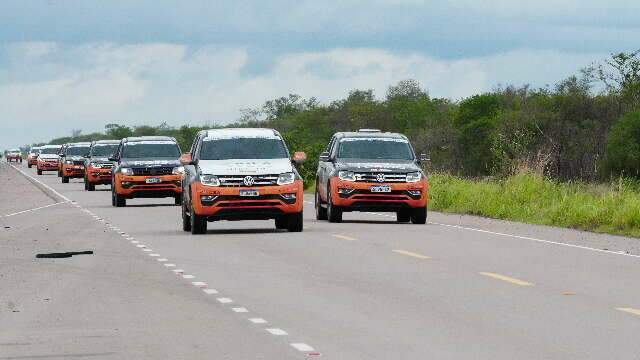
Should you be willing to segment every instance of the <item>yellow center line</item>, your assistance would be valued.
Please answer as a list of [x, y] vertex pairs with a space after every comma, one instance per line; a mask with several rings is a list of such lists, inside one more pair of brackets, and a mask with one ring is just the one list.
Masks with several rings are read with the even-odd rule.
[[399, 254], [416, 258], [421, 259], [431, 259], [431, 257], [416, 253], [404, 250], [394, 250], [392, 251], [398, 254]]
[[336, 234], [333, 235], [333, 236], [339, 239], [350, 241], [355, 241], [356, 239], [352, 237], [344, 235]]
[[628, 308], [616, 308], [616, 310], [617, 310], [629, 313], [635, 315], [640, 316], [640, 309]]
[[521, 286], [532, 286], [533, 284], [522, 280], [499, 274], [487, 272], [480, 272], [479, 274], [510, 283]]

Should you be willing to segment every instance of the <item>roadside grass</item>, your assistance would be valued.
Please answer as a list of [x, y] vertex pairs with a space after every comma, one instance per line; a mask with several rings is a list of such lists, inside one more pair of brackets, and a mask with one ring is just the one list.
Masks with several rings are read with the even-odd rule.
[[429, 209], [436, 211], [476, 215], [493, 218], [536, 224], [558, 226], [598, 232], [640, 237], [640, 184], [634, 181], [622, 179], [610, 184], [595, 184], [579, 182], [561, 182], [550, 180], [536, 174], [521, 174], [502, 179], [477, 180], [465, 179], [447, 174], [436, 173], [429, 176], [430, 188], [430, 198]]

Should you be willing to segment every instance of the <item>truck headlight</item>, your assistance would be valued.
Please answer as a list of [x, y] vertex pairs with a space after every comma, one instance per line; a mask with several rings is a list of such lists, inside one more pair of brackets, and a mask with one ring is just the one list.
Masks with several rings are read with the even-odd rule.
[[285, 185], [292, 184], [295, 180], [295, 175], [292, 171], [287, 173], [283, 173], [278, 176], [277, 183], [279, 185]]
[[174, 175], [180, 175], [184, 174], [184, 166], [177, 166], [172, 169], [174, 170], [170, 172]]
[[73, 161], [71, 160], [65, 160], [65, 161], [64, 163], [68, 165], [72, 165], [73, 163]]
[[203, 185], [210, 186], [220, 186], [220, 181], [218, 177], [214, 175], [200, 175], [200, 180]]
[[120, 171], [123, 175], [127, 175], [129, 176], [134, 175], [134, 173], [132, 169], [130, 168], [121, 168]]
[[422, 178], [422, 174], [419, 172], [414, 172], [412, 173], [408, 173], [406, 176], [406, 181], [411, 183], [420, 181]]
[[338, 176], [340, 180], [346, 181], [350, 181], [352, 182], [356, 181], [355, 173], [351, 171], [339, 171]]

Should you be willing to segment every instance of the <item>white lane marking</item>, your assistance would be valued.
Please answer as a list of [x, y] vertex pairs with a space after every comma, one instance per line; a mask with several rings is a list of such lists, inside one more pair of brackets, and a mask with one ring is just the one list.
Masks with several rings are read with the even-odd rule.
[[159, 257], [160, 255], [161, 254], [153, 253], [151, 254], [149, 254], [149, 256], [154, 257]]
[[255, 324], [265, 324], [268, 322], [265, 319], [261, 318], [249, 318], [248, 320]]
[[148, 248], [144, 248], [143, 251], [148, 252], [152, 252], [153, 250]]
[[289, 334], [285, 331], [281, 329], [277, 328], [267, 328], [266, 331], [267, 331], [273, 335], [280, 336], [284, 336]]
[[36, 211], [42, 209], [47, 208], [61, 204], [67, 203], [65, 202], [56, 202], [58, 203], [51, 204], [44, 206], [34, 208], [21, 211], [4, 215], [0, 217], [9, 217], [25, 213]]
[[140, 241], [132, 240], [131, 243], [134, 244], [138, 244], [139, 242]]
[[172, 263], [171, 263], [162, 264], [166, 267], [175, 267], [176, 265]]
[[217, 302], [218, 300], [219, 302], [224, 304], [227, 303], [232, 303], [233, 301], [232, 299], [228, 298], [217, 298]]
[[207, 287], [207, 284], [204, 282], [199, 281], [196, 281], [192, 282], [192, 284], [193, 285], [197, 287], [203, 288]]
[[209, 295], [216, 294], [218, 294], [218, 291], [215, 289], [203, 289], [203, 293], [204, 292]]
[[193, 275], [183, 275], [183, 278], [186, 279], [192, 279], [196, 277]]
[[145, 248], [146, 246], [147, 245], [139, 244], [137, 245], [136, 246], [136, 247], [141, 248]]
[[314, 351], [313, 347], [310, 346], [304, 343], [291, 343], [290, 345], [294, 348], [299, 351], [304, 352]]
[[428, 222], [430, 224], [453, 228], [484, 233], [527, 240], [541, 243], [550, 244], [574, 248], [591, 251], [610, 254], [615, 255], [619, 255], [637, 258], [640, 258], [640, 255], [629, 254], [625, 253], [620, 253], [615, 251], [599, 249], [585, 246], [571, 244], [546, 240], [525, 236], [516, 235], [491, 231], [475, 228], [468, 227], [457, 225], [453, 225], [441, 223], [433, 222]]
[[248, 309], [247, 309], [243, 307], [235, 307], [231, 309], [233, 310], [232, 311], [236, 312], [237, 313], [248, 313]]
[[165, 262], [169, 260], [165, 258], [160, 258], [158, 259], [156, 260], [160, 262]]
[[133, 237], [128, 237], [125, 239], [129, 240], [133, 240], [132, 241], [136, 239]]

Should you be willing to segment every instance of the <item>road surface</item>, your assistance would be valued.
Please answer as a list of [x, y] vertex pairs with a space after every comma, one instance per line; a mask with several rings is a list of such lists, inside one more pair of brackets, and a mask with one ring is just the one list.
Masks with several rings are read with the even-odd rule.
[[[428, 225], [396, 224], [394, 215], [362, 213], [345, 214], [345, 222], [337, 225], [315, 220], [310, 196], [305, 205], [305, 230], [302, 234], [276, 231], [271, 221], [226, 222], [210, 223], [208, 235], [193, 236], [180, 230], [180, 208], [172, 205], [173, 199], [130, 199], [126, 208], [111, 207], [109, 187], [99, 186], [96, 192], [85, 192], [80, 179], [63, 185], [53, 172], [38, 177], [33, 169], [1, 163], [0, 170], [0, 359], [433, 359], [640, 359], [640, 240], [463, 216], [430, 213]], [[36, 254], [73, 252], [94, 251], [92, 255], [77, 255], [66, 258], [36, 258]]]

